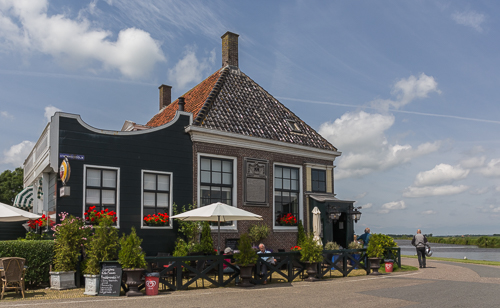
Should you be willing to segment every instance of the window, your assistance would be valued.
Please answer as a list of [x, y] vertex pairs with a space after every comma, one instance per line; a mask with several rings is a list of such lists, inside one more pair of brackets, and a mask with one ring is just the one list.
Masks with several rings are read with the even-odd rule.
[[148, 227], [166, 227], [171, 226], [171, 173], [148, 171], [142, 170], [142, 225]]
[[285, 166], [275, 166], [274, 177], [274, 194], [275, 218], [275, 226], [296, 226], [299, 218], [299, 202], [300, 188], [299, 169]]
[[326, 170], [311, 169], [311, 175], [312, 191], [315, 192], [326, 192]]
[[110, 168], [89, 166], [85, 166], [85, 188], [84, 211], [85, 211], [91, 206], [95, 206], [97, 211], [105, 210], [114, 211], [116, 212], [118, 217], [119, 208], [118, 197], [118, 189], [119, 169], [115, 168]]
[[286, 120], [289, 126], [293, 133], [294, 132], [301, 133], [301, 130], [298, 124], [295, 120], [292, 119], [288, 119]]
[[[233, 160], [211, 157], [204, 157], [200, 157], [199, 171], [200, 191], [200, 206], [208, 205], [217, 202], [221, 202], [229, 205], [233, 205]], [[232, 225], [232, 222], [221, 222], [221, 226], [228, 226]]]

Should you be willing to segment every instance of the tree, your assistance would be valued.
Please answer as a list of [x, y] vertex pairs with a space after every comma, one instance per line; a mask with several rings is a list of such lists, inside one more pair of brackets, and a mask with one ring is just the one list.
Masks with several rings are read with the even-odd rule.
[[0, 176], [0, 202], [10, 205], [13, 205], [14, 200], [17, 194], [21, 192], [23, 188], [23, 169], [19, 167], [14, 170], [15, 171], [5, 170]]

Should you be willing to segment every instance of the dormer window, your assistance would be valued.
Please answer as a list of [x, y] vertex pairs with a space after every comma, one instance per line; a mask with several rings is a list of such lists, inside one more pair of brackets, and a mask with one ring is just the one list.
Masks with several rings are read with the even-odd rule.
[[293, 132], [301, 133], [301, 130], [298, 124], [295, 120], [291, 119], [288, 119], [286, 120], [288, 124]]

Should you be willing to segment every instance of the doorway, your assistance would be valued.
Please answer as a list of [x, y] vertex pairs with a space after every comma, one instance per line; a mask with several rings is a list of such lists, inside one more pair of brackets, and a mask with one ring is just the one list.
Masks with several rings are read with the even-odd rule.
[[348, 231], [347, 218], [348, 216], [346, 212], [342, 212], [338, 220], [334, 221], [333, 221], [332, 225], [333, 231], [333, 241], [340, 245], [342, 248], [346, 249], [348, 245], [347, 240], [347, 229]]

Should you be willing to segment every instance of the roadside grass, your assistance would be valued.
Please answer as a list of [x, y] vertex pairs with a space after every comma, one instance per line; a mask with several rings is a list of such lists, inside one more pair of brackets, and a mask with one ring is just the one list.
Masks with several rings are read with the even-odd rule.
[[[416, 267], [402, 264], [401, 267], [398, 267], [396, 263], [394, 263], [393, 268], [393, 272], [401, 272], [416, 271], [419, 269]], [[382, 273], [386, 273], [385, 268], [385, 264], [382, 264], [379, 269], [379, 272]]]
[[[478, 264], [483, 265], [487, 265], [500, 266], [500, 262], [496, 261], [475, 260], [456, 259], [452, 258], [432, 257], [427, 257], [427, 259], [431, 260], [440, 261], [444, 261], [461, 263]], [[401, 255], [401, 257], [410, 258], [417, 258], [417, 256], [409, 255]]]

